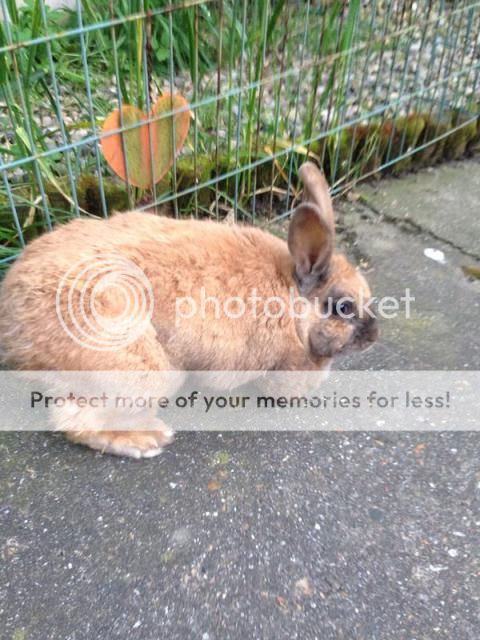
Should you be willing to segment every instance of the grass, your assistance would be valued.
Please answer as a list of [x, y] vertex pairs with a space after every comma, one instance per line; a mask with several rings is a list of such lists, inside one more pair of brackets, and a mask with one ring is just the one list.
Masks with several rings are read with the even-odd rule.
[[[420, 16], [390, 11], [389, 7], [375, 15], [358, 0], [344, 1], [233, 0], [194, 2], [166, 12], [167, 0], [82, 0], [82, 11], [51, 10], [38, 0], [29, 0], [20, 10], [15, 0], [5, 0], [10, 18], [0, 24], [0, 64], [0, 151], [4, 163], [20, 162], [0, 175], [0, 260], [12, 258], [25, 242], [50, 226], [79, 213], [104, 214], [104, 208], [143, 205], [186, 189], [192, 192], [175, 203], [179, 212], [218, 216], [232, 208], [250, 219], [258, 211], [267, 215], [289, 208], [297, 165], [311, 154], [323, 165], [331, 181], [344, 188], [364, 175], [377, 172], [387, 159], [393, 161], [428, 140], [418, 128], [443, 134], [417, 99], [413, 106], [420, 114], [415, 121], [402, 121], [397, 105], [376, 110], [363, 99], [363, 85], [371, 64], [390, 52], [393, 61], [399, 44], [408, 53], [414, 33], [405, 29]], [[198, 103], [187, 143], [174, 171], [150, 193], [116, 184], [92, 139], [108, 113], [119, 104], [132, 104], [146, 111], [154, 97], [174, 85], [192, 103]], [[350, 116], [349, 88], [358, 81], [360, 68], [364, 68], [358, 108], [365, 118]], [[453, 4], [467, 13], [469, 0]], [[113, 24], [89, 31], [92, 26], [111, 20]], [[35, 161], [23, 161], [33, 154], [47, 154]], [[68, 32], [79, 28], [80, 21], [87, 30], [82, 34]], [[74, 143], [74, 148], [57, 152], [57, 147]], [[435, 37], [436, 22], [432, 22], [429, 35]], [[12, 201], [16, 206], [17, 221], [12, 215]], [[31, 46], [15, 46], [34, 39]], [[450, 11], [442, 1], [440, 12]], [[466, 100], [454, 106], [464, 109]], [[478, 26], [478, 12], [472, 17]]]

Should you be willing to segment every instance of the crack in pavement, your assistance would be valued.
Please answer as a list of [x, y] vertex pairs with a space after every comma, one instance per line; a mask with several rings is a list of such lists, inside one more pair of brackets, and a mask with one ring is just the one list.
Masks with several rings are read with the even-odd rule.
[[429, 229], [425, 229], [422, 225], [410, 219], [400, 219], [390, 214], [383, 212], [370, 203], [366, 197], [361, 195], [359, 199], [360, 203], [376, 216], [380, 218], [386, 222], [407, 233], [414, 234], [420, 233], [428, 236], [433, 239], [453, 248], [465, 256], [480, 262], [480, 255], [466, 249], [452, 241], [437, 234]]

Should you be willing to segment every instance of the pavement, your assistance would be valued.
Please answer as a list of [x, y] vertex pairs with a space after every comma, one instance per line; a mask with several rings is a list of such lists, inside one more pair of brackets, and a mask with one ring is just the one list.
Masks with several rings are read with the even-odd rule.
[[[312, 640], [477, 640], [480, 636], [480, 434], [444, 432], [438, 433], [181, 433], [160, 458], [139, 462], [99, 455], [67, 443], [61, 436], [43, 433], [5, 433], [0, 435], [0, 638], [7, 640], [187, 640], [293, 639]], [[357, 188], [349, 202], [340, 205], [339, 228], [341, 245], [365, 268], [376, 295], [398, 295], [408, 286], [416, 298], [413, 319], [383, 322], [381, 341], [370, 352], [338, 362], [339, 368], [414, 369], [480, 369], [480, 335], [478, 331], [480, 281], [466, 275], [462, 268], [480, 265], [480, 162], [471, 160]], [[425, 248], [443, 252], [442, 263], [425, 256]]]

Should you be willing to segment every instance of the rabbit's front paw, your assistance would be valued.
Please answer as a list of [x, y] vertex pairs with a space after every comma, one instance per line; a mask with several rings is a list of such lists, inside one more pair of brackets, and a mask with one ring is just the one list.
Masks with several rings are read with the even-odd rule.
[[68, 439], [76, 443], [85, 445], [91, 448], [102, 452], [119, 456], [127, 456], [137, 459], [154, 457], [160, 454], [163, 448], [173, 440], [173, 432], [166, 427], [164, 429], [151, 431], [95, 431], [67, 432], [66, 435]]

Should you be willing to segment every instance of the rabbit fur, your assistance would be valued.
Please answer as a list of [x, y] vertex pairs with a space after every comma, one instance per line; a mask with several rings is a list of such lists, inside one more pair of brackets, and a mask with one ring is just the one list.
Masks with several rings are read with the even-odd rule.
[[[297, 207], [290, 222], [288, 242], [256, 227], [224, 224], [211, 221], [181, 220], [135, 211], [115, 215], [106, 220], [78, 218], [31, 242], [10, 269], [0, 287], [0, 358], [8, 367], [25, 370], [119, 371], [208, 371], [320, 370], [328, 368], [334, 356], [347, 350], [366, 348], [377, 338], [376, 321], [369, 317], [345, 320], [334, 314], [327, 318], [319, 318], [314, 312], [314, 302], [345, 297], [352, 299], [354, 310], [372, 297], [366, 279], [344, 256], [334, 251], [335, 235], [334, 213], [326, 181], [318, 168], [308, 161], [299, 170], [304, 186], [303, 202]], [[60, 323], [59, 315], [67, 301], [58, 297], [59, 283], [76, 261], [94, 262], [104, 255], [122, 257], [135, 265], [145, 275], [153, 294], [153, 307], [142, 332], [133, 342], [108, 351], [89, 348], [73, 339]], [[156, 456], [172, 437], [172, 431], [153, 414], [147, 431], [114, 431], [107, 418], [91, 411], [81, 414], [59, 408], [54, 415], [55, 424], [72, 440], [106, 452], [138, 458]], [[279, 316], [245, 313], [238, 318], [220, 314], [213, 303], [205, 304], [202, 313], [178, 315], [178, 301], [187, 299], [199, 306], [201, 289], [210, 300], [247, 299], [253, 290], [260, 299], [273, 298], [287, 303], [293, 290], [308, 303], [307, 312], [300, 320], [286, 313]], [[99, 294], [98, 302], [104, 315], [115, 318], [125, 301], [114, 287]], [[74, 314], [81, 312], [79, 295], [70, 299]], [[79, 284], [88, 290], [88, 281]], [[88, 332], [88, 322], [82, 328]]]

